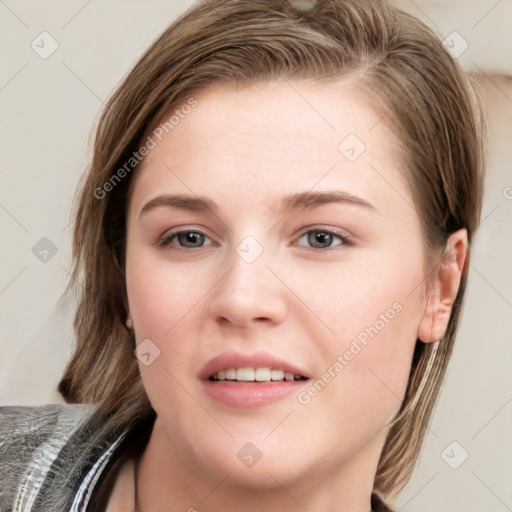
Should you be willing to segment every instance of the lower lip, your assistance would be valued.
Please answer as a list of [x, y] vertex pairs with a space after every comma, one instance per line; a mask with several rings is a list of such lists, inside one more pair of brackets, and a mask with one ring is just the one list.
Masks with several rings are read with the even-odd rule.
[[223, 381], [213, 381], [207, 380], [203, 382], [205, 391], [211, 398], [223, 404], [231, 407], [247, 409], [259, 407], [276, 402], [292, 394], [296, 394], [307, 381], [276, 382], [262, 383], [246, 383]]

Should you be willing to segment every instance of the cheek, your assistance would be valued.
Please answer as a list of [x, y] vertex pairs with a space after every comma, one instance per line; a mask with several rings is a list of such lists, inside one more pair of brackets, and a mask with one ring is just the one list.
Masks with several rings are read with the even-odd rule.
[[136, 330], [137, 338], [152, 337], [161, 340], [169, 338], [171, 333], [177, 325], [185, 320], [207, 291], [213, 278], [206, 272], [191, 272], [187, 268], [171, 265], [162, 257], [150, 257], [143, 255], [139, 258], [135, 255], [127, 260], [127, 290], [130, 309]]
[[[381, 308], [376, 304], [368, 305], [354, 311], [359, 316], [355, 326], [348, 311], [344, 314], [345, 322], [339, 322], [335, 341], [323, 346], [322, 357], [324, 364], [309, 388], [297, 399], [303, 406], [302, 419], [305, 423], [312, 417], [316, 417], [319, 424], [328, 425], [331, 437], [345, 440], [347, 448], [358, 447], [375, 436], [392, 421], [400, 409], [407, 386], [412, 357], [416, 341], [416, 329], [409, 316], [411, 310], [408, 304], [383, 300]], [[366, 315], [368, 319], [361, 320]]]
[[394, 337], [396, 343], [413, 338], [421, 317], [420, 299], [419, 294], [423, 277], [423, 270], [420, 263], [410, 263], [421, 261], [421, 252], [417, 258], [413, 256], [407, 262], [398, 251], [389, 254], [383, 251], [368, 252], [360, 257], [352, 257], [341, 263], [328, 264], [308, 263], [286, 277], [286, 268], [281, 269], [297, 296], [301, 298], [306, 308], [316, 315], [331, 332], [329, 339], [332, 343], [333, 348], [343, 348], [348, 341], [360, 335], [363, 341], [369, 330], [374, 334], [376, 325], [379, 339]]
[[[391, 420], [399, 409], [407, 386], [413, 352], [416, 342], [418, 325], [421, 319], [420, 292], [423, 275], [421, 264], [413, 265], [410, 261], [421, 261], [421, 249], [418, 245], [418, 256], [407, 261], [398, 253], [387, 256], [383, 253], [366, 259], [363, 266], [362, 261], [325, 269], [325, 274], [319, 266], [312, 279], [303, 277], [297, 293], [331, 330], [331, 334], [325, 335], [326, 331], [310, 329], [312, 339], [316, 339], [316, 350], [322, 354], [323, 367], [319, 368], [321, 382], [311, 391], [321, 408], [326, 410], [334, 404], [336, 408], [345, 412], [339, 428], [344, 428], [348, 415], [352, 421], [361, 421], [361, 415], [373, 416], [372, 423], [378, 418], [383, 421]], [[312, 275], [307, 271], [302, 275]]]
[[152, 405], [158, 413], [172, 417], [173, 411], [180, 410], [185, 424], [186, 417], [194, 413], [197, 406], [187, 393], [183, 391], [182, 385], [186, 385], [186, 379], [197, 372], [192, 355], [195, 351], [194, 341], [197, 337], [194, 332], [201, 323], [197, 317], [201, 300], [209, 286], [202, 274], [194, 273], [181, 268], [175, 269], [163, 260], [146, 254], [139, 257], [135, 250], [127, 260], [126, 283], [131, 314], [133, 319], [137, 344], [149, 339], [153, 345], [149, 345], [152, 358], [154, 353], [159, 355], [148, 365], [138, 363], [144, 386]]
[[137, 344], [148, 338], [156, 347], [155, 351], [159, 356], [148, 366], [139, 363], [140, 371], [149, 397], [152, 402], [163, 399], [166, 407], [173, 403], [176, 408], [182, 400], [188, 400], [179, 383], [183, 383], [198, 372], [196, 356], [202, 331], [206, 326], [205, 309], [211, 291], [222, 276], [217, 265], [202, 265], [170, 264], [164, 255], [157, 255], [153, 252], [135, 246], [132, 253], [128, 252], [126, 271], [126, 279], [129, 307], [133, 319]]

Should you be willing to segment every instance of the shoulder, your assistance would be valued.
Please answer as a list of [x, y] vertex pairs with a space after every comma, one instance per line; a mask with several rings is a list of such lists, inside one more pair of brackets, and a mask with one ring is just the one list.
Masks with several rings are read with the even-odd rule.
[[2, 462], [0, 472], [0, 509], [4, 510], [3, 506], [17, 500], [16, 496], [23, 496], [28, 499], [30, 489], [37, 489], [62, 448], [73, 434], [90, 416], [94, 406], [86, 404], [49, 404], [40, 406], [0, 406], [0, 458]]
[[92, 411], [92, 406], [89, 404], [49, 404], [37, 406], [0, 406], [0, 433], [7, 433], [8, 427], [16, 427], [29, 432], [59, 422], [70, 425], [74, 424], [89, 416]]
[[[92, 411], [91, 405], [83, 404], [50, 404], [39, 406], [0, 406], [0, 453], [19, 442], [26, 444], [39, 444], [53, 437], [65, 437], [69, 435], [84, 421], [89, 417]], [[30, 443], [31, 439], [35, 442]]]

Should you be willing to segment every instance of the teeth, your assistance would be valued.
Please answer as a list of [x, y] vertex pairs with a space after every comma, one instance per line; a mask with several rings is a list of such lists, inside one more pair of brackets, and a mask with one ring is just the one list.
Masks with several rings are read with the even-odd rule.
[[282, 370], [266, 368], [259, 368], [246, 367], [237, 369], [233, 368], [221, 370], [215, 375], [212, 376], [213, 380], [224, 381], [259, 382], [284, 381], [288, 382], [302, 379], [301, 375], [295, 375], [291, 373], [286, 373]]
[[267, 382], [271, 381], [271, 370], [268, 368], [257, 368], [255, 372], [255, 380], [261, 382]]
[[254, 381], [255, 379], [255, 372], [253, 368], [242, 368], [236, 370], [236, 380], [241, 381]]
[[284, 372], [281, 370], [272, 370], [271, 377], [273, 381], [283, 380], [284, 378]]

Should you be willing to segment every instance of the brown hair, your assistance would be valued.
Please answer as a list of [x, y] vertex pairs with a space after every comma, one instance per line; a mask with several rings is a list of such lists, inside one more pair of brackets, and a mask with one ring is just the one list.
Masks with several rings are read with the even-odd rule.
[[[92, 421], [111, 433], [120, 433], [155, 414], [143, 387], [134, 353], [135, 341], [132, 332], [126, 329], [127, 303], [124, 275], [125, 214], [130, 191], [138, 165], [127, 171], [126, 163], [142, 145], [149, 131], [192, 95], [213, 84], [225, 81], [248, 85], [278, 80], [328, 80], [350, 75], [356, 78], [374, 107], [380, 110], [404, 146], [404, 170], [422, 223], [428, 255], [441, 252], [450, 233], [466, 227], [470, 243], [479, 222], [483, 183], [482, 114], [473, 87], [460, 67], [445, 50], [436, 36], [422, 22], [378, 0], [327, 0], [310, 12], [301, 12], [283, 0], [203, 0], [179, 18], [150, 47], [111, 98], [100, 119], [95, 138], [93, 160], [81, 186], [76, 212], [73, 245], [74, 265], [71, 282], [80, 298], [75, 318], [76, 348], [58, 388], [69, 402], [98, 402], [97, 412]], [[374, 510], [390, 510], [384, 501], [402, 489], [412, 474], [441, 385], [452, 349], [467, 278], [468, 259], [446, 333], [441, 342], [427, 345], [417, 340], [407, 391], [400, 411], [391, 425], [376, 474], [372, 504]]]

